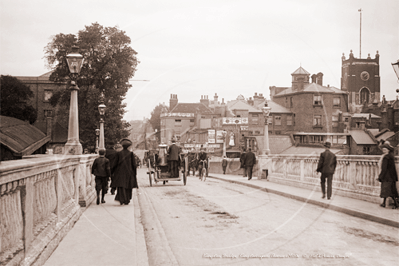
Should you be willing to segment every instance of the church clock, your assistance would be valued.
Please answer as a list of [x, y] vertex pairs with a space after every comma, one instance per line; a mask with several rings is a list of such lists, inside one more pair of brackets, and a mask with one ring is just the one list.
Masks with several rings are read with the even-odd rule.
[[364, 72], [361, 72], [360, 76], [363, 81], [367, 81], [370, 77], [369, 73], [366, 71], [362, 71]]

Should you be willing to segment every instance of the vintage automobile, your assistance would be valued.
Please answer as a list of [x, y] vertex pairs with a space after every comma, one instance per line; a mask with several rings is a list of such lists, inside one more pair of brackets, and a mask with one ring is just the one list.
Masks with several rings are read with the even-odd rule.
[[152, 153], [153, 158], [148, 158], [147, 164], [148, 168], [147, 174], [149, 175], [150, 186], [152, 186], [154, 180], [155, 183], [161, 182], [165, 185], [169, 181], [182, 181], [185, 186], [187, 181], [188, 165], [188, 158], [184, 153], [180, 154], [179, 173], [179, 177], [171, 177], [170, 170], [170, 166], [168, 162], [167, 149], [167, 145], [161, 143], [159, 146], [158, 152]]

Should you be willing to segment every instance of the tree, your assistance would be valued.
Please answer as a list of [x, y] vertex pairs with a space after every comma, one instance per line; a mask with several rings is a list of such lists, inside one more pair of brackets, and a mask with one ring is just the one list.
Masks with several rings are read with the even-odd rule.
[[161, 126], [161, 121], [160, 117], [161, 113], [165, 112], [167, 111], [167, 107], [163, 104], [158, 104], [151, 113], [151, 117], [149, 120], [150, 123], [153, 128], [157, 133], [156, 134], [157, 139], [160, 140]]
[[27, 121], [32, 124], [36, 121], [37, 117], [37, 112], [28, 102], [34, 95], [28, 86], [24, 84], [16, 78], [11, 76], [6, 75], [6, 76], [1, 75], [0, 98], [0, 115], [12, 117], [22, 120]]
[[[79, 90], [78, 96], [79, 116], [79, 132], [82, 145], [95, 146], [95, 129], [99, 127], [100, 118], [98, 110], [100, 92], [104, 92], [106, 109], [105, 118], [105, 141], [115, 141], [128, 136], [129, 123], [123, 120], [126, 105], [122, 103], [128, 90], [131, 86], [128, 82], [134, 75], [138, 62], [135, 51], [130, 46], [131, 40], [124, 32], [115, 27], [104, 27], [94, 22], [91, 26], [87, 26], [76, 35], [72, 34], [59, 34], [54, 37], [45, 48], [45, 58], [49, 68], [54, 70], [49, 79], [55, 82], [69, 82], [71, 78], [66, 61], [66, 55], [71, 52], [74, 45], [80, 46], [79, 53], [83, 55], [84, 61], [81, 71], [77, 79]], [[55, 93], [50, 101], [58, 110], [56, 114], [58, 122], [67, 126], [70, 92], [67, 90], [59, 93]]]

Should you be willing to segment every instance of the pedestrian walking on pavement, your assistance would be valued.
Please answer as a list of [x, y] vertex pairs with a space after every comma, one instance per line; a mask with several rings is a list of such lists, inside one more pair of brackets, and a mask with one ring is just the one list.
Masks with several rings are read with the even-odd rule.
[[123, 139], [121, 142], [123, 149], [117, 153], [114, 166], [112, 172], [114, 179], [112, 185], [117, 188], [117, 192], [115, 200], [120, 202], [121, 206], [122, 204], [128, 205], [132, 197], [132, 192], [134, 187], [138, 189], [137, 176], [137, 169], [135, 157], [134, 153], [129, 151], [128, 147], [132, 145], [131, 141], [127, 139]]
[[326, 142], [322, 145], [325, 147], [325, 151], [321, 153], [316, 171], [321, 173], [321, 182], [322, 198], [325, 198], [325, 188], [326, 178], [327, 180], [327, 199], [329, 200], [331, 199], [332, 191], [332, 183], [333, 177], [337, 163], [335, 154], [330, 151], [331, 146], [331, 142]]
[[223, 156], [222, 163], [223, 174], [227, 173], [226, 172], [226, 170], [228, 162], [226, 156]]
[[245, 161], [246, 151], [244, 147], [243, 151], [240, 156], [240, 168], [244, 169], [243, 170], [243, 177], [247, 177], [246, 169], [245, 165]]
[[100, 148], [99, 153], [99, 157], [94, 160], [91, 171], [92, 173], [95, 177], [95, 185], [97, 196], [97, 205], [101, 204], [100, 203], [100, 192], [102, 192], [101, 195], [102, 193], [101, 203], [105, 203], [104, 197], [107, 192], [108, 188], [108, 181], [111, 175], [110, 164], [109, 160], [105, 157], [105, 150]]
[[389, 141], [382, 141], [380, 147], [383, 153], [379, 162], [380, 172], [379, 176], [377, 180], [381, 183], [381, 188], [380, 197], [383, 198], [383, 203], [379, 206], [384, 207], [386, 206], [386, 200], [389, 196], [393, 199], [394, 205], [393, 209], [399, 208], [396, 200], [398, 196], [397, 188], [396, 187], [396, 183], [398, 180], [397, 174], [395, 166], [394, 155], [393, 156], [394, 147], [390, 145]]
[[[108, 142], [106, 146], [105, 155], [105, 159], [106, 157], [109, 161], [110, 165], [110, 169], [113, 169], [117, 152], [114, 147], [114, 142]], [[111, 190], [111, 194], [114, 195], [116, 188], [112, 186], [113, 175], [111, 173], [111, 186], [110, 184]]]
[[253, 167], [256, 163], [256, 158], [255, 154], [251, 151], [251, 148], [249, 148], [247, 153], [245, 155], [244, 166], [245, 164], [246, 173], [248, 176], [248, 180], [250, 180], [252, 179], [252, 175]]

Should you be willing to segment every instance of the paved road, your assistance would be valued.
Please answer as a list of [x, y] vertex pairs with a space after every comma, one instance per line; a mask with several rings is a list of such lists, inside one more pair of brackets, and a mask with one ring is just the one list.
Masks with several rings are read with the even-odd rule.
[[[399, 237], [397, 228], [365, 220], [256, 189], [209, 178], [203, 183], [195, 177], [189, 177], [186, 187], [182, 182], [170, 182], [165, 185], [159, 183], [150, 188], [145, 169], [139, 169], [140, 193], [139, 197], [145, 230], [150, 265], [298, 265], [395, 265], [399, 257]], [[164, 261], [159, 260], [163, 256]]]

